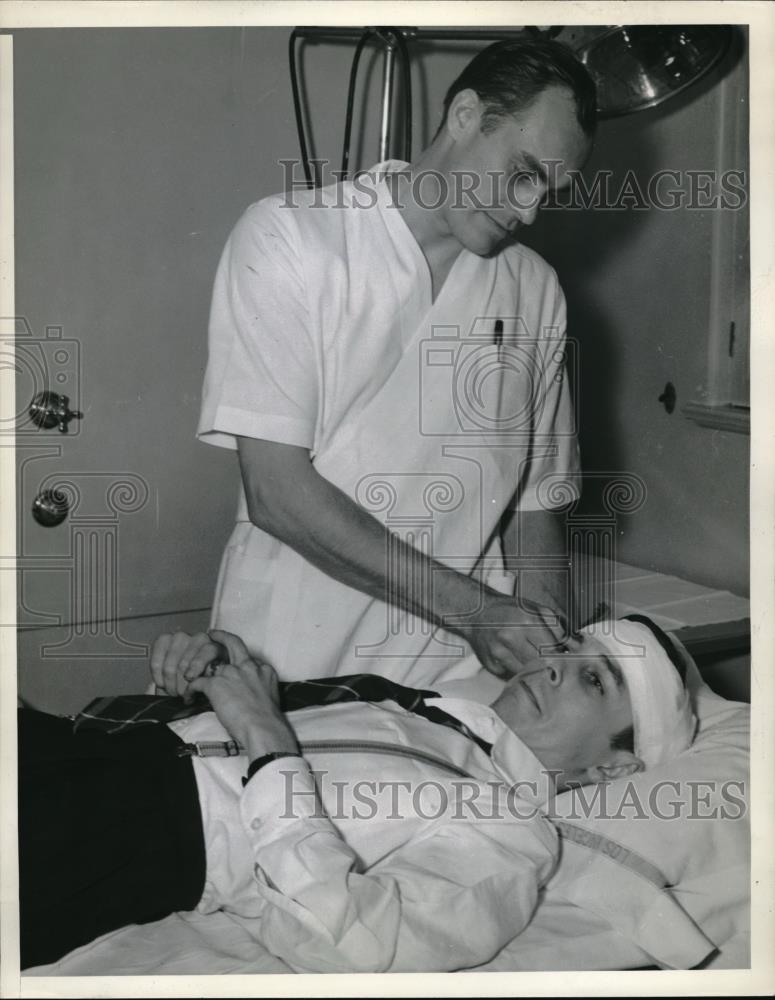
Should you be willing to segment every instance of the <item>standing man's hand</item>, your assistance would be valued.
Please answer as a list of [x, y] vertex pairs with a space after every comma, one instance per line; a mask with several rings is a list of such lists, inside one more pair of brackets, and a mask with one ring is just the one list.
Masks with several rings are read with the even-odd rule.
[[457, 631], [468, 641], [477, 657], [485, 668], [496, 676], [507, 678], [519, 672], [523, 664], [539, 656], [542, 647], [555, 646], [566, 636], [565, 624], [551, 611], [524, 600], [519, 604], [514, 597], [498, 594], [486, 597], [483, 608], [476, 614], [473, 620]]

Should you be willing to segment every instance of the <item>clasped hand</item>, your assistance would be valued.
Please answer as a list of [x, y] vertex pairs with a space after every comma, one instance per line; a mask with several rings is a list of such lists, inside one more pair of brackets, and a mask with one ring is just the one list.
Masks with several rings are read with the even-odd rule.
[[[251, 758], [275, 751], [295, 751], [297, 747], [295, 737], [279, 705], [279, 689], [276, 671], [269, 664], [255, 662], [240, 638], [223, 630], [211, 630], [209, 634], [201, 633], [190, 635], [182, 631], [158, 636], [152, 647], [150, 669], [157, 692], [181, 696], [189, 703], [198, 691], [206, 696], [218, 718], [231, 737], [243, 745]], [[228, 663], [220, 664], [213, 675], [206, 674], [207, 666], [222, 658], [224, 647], [228, 655]]]

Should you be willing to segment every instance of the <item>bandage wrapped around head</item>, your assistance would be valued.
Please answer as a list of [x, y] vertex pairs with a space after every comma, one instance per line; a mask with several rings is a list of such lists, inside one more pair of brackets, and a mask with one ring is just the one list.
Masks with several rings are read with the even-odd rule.
[[687, 672], [693, 664], [684, 647], [675, 642], [649, 619], [637, 615], [613, 621], [607, 620], [586, 626], [580, 631], [594, 637], [616, 661], [622, 671], [631, 701], [634, 721], [634, 752], [647, 769], [676, 757], [692, 744], [697, 727], [687, 683]]

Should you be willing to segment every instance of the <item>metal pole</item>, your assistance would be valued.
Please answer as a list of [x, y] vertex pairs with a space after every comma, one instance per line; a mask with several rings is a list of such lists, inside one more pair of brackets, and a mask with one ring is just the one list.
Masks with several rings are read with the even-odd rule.
[[[473, 41], [492, 41], [521, 35], [525, 33], [525, 28], [495, 29], [421, 29], [410, 27], [396, 28], [407, 38], [414, 38], [430, 40]], [[320, 39], [345, 39], [358, 38], [362, 32], [362, 28], [336, 27], [301, 27], [295, 29], [297, 36], [307, 38], [311, 40]]]
[[392, 108], [395, 60], [395, 43], [393, 39], [385, 39], [386, 45], [383, 69], [382, 114], [380, 131], [379, 150], [379, 163], [389, 158], [390, 140], [390, 123]]

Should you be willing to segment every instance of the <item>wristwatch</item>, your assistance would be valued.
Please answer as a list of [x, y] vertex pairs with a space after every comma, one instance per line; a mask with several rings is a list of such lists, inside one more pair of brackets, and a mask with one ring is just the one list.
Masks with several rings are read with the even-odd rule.
[[275, 760], [285, 757], [302, 757], [302, 753], [290, 751], [281, 751], [277, 752], [271, 752], [254, 759], [249, 764], [246, 776], [242, 778], [243, 788], [251, 778], [263, 767], [267, 764]]

